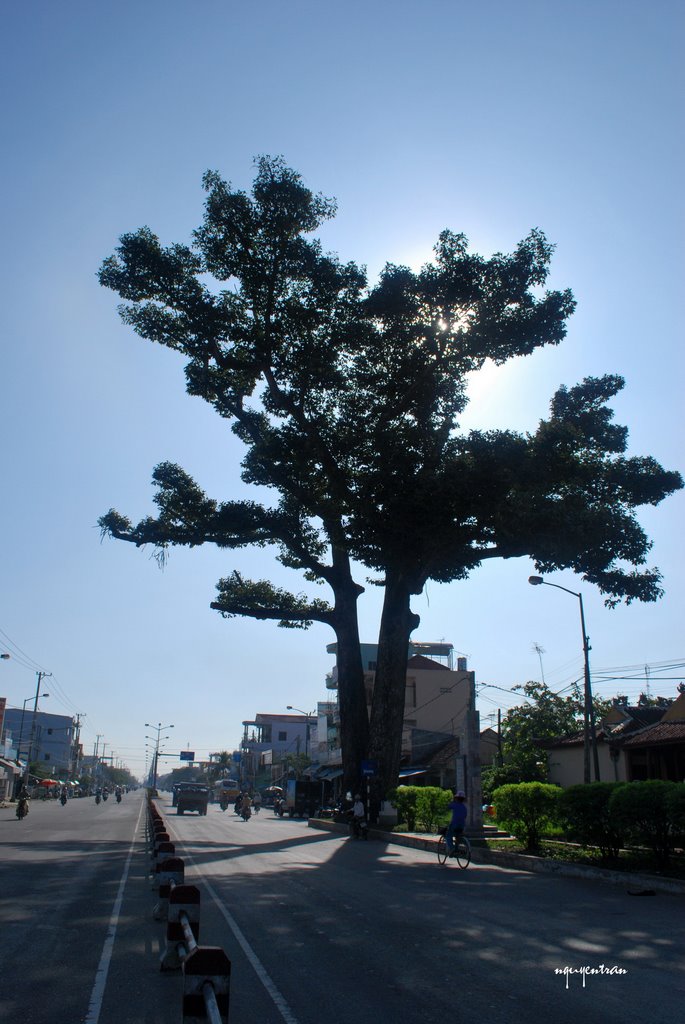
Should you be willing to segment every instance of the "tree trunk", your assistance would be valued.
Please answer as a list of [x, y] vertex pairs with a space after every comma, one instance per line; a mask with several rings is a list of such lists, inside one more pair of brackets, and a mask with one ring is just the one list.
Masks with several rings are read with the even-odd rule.
[[411, 585], [403, 575], [392, 576], [388, 574], [386, 578], [384, 601], [379, 635], [378, 654], [371, 713], [369, 755], [370, 759], [377, 762], [377, 773], [372, 780], [371, 789], [373, 806], [371, 811], [374, 818], [380, 807], [380, 803], [398, 783], [401, 753], [409, 640], [411, 633], [418, 626], [419, 618], [410, 610]]
[[369, 725], [359, 633], [357, 603], [362, 588], [352, 580], [347, 554], [334, 550], [333, 557], [339, 577], [334, 586], [335, 602], [334, 628], [337, 642], [338, 697], [344, 790], [355, 791], [359, 786], [361, 775], [361, 763], [368, 757]]

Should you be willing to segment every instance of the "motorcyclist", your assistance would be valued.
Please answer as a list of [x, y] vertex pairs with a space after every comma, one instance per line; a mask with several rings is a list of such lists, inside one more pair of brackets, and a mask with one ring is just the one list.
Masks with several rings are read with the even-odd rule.
[[356, 793], [354, 799], [354, 803], [351, 812], [351, 826], [352, 834], [356, 837], [364, 835], [367, 827], [365, 807], [360, 794]]
[[252, 814], [251, 805], [251, 799], [247, 793], [243, 795], [240, 809], [240, 813], [244, 821], [248, 821]]
[[253, 797], [252, 802], [255, 814], [259, 813], [261, 806], [262, 799], [259, 791], [256, 791]]
[[60, 793], [60, 799], [62, 806], [66, 805], [68, 797], [67, 786], [62, 786]]
[[116, 786], [115, 793], [115, 795], [117, 803], [120, 803], [122, 798], [122, 791], [121, 786]]
[[221, 810], [224, 811], [228, 808], [228, 795], [225, 790], [222, 790], [219, 797], [219, 802]]
[[27, 787], [23, 785], [18, 795], [16, 812], [17, 818], [21, 819], [28, 813], [30, 796]]

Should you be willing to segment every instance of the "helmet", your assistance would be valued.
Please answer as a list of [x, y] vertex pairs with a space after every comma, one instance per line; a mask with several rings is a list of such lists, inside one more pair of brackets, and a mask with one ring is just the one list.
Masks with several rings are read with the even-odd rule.
[[455, 793], [456, 798], [465, 798], [466, 794], [463, 790], [460, 790]]

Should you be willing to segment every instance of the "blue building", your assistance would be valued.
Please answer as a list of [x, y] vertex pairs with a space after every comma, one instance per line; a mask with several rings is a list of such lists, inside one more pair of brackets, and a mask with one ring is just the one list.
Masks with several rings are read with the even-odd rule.
[[76, 773], [78, 766], [78, 726], [72, 717], [42, 712], [35, 713], [30, 709], [6, 708], [4, 726], [6, 735], [11, 735], [12, 746], [16, 749], [18, 761], [41, 764], [50, 776], [60, 779], [68, 779]]

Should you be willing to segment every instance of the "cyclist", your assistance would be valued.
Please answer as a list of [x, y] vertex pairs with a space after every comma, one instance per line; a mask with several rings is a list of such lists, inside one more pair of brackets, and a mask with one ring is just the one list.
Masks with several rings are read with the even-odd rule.
[[466, 801], [466, 796], [464, 790], [459, 790], [454, 793], [454, 797], [448, 807], [452, 814], [450, 823], [445, 834], [445, 838], [448, 854], [450, 857], [454, 856], [454, 838], [463, 834], [468, 812]]

